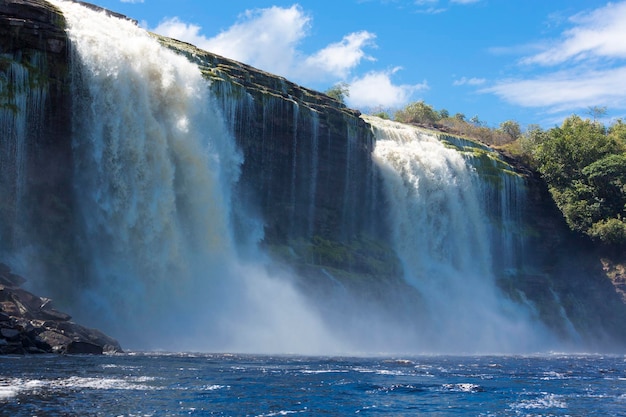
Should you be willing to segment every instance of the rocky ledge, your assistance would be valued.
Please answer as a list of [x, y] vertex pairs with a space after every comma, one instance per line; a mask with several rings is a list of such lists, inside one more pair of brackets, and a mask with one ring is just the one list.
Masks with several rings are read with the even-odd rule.
[[123, 352], [120, 345], [116, 340], [95, 329], [86, 328], [71, 321], [71, 316], [53, 308], [51, 299], [39, 297], [20, 287], [26, 280], [20, 276], [12, 273], [8, 267], [0, 262], [0, 354], [62, 353], [67, 354], [97, 354]]

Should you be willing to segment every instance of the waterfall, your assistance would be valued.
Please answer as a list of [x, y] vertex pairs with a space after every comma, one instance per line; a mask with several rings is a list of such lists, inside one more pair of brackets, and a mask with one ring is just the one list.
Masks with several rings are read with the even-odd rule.
[[[404, 267], [405, 279], [422, 294], [427, 312], [427, 319], [422, 321], [422, 335], [423, 343], [440, 351], [455, 350], [461, 347], [468, 351], [496, 352], [527, 351], [541, 347], [545, 335], [543, 327], [534, 319], [529, 309], [508, 299], [497, 287], [493, 268], [497, 242], [493, 238], [494, 230], [501, 226], [490, 223], [491, 188], [485, 188], [469, 159], [456, 149], [445, 145], [431, 133], [413, 127], [366, 116], [376, 136], [376, 145], [373, 157], [382, 173], [388, 204], [393, 243]], [[498, 208], [505, 224], [511, 210]], [[510, 186], [502, 189], [510, 193]]]
[[355, 148], [357, 147], [358, 139], [356, 124], [356, 120], [348, 122], [346, 134], [347, 148], [345, 172], [343, 195], [344, 201], [342, 207], [342, 231], [341, 229], [342, 240], [349, 241], [353, 238], [356, 231], [355, 223], [356, 217], [355, 213], [357, 212], [356, 208], [357, 202], [354, 194], [355, 190], [354, 183], [363, 179], [358, 177], [359, 170], [358, 161], [355, 157], [356, 155]]
[[525, 179], [518, 174], [492, 150], [486, 146], [473, 141], [452, 136], [441, 135], [443, 142], [457, 150], [478, 174], [476, 187], [484, 205], [484, 209], [488, 215], [486, 225], [489, 231], [489, 239], [492, 250], [493, 265], [496, 270], [508, 276], [513, 276], [522, 270], [528, 268], [527, 264], [532, 260], [527, 258], [526, 241], [522, 225], [525, 221], [523, 206], [527, 200]]
[[36, 141], [37, 136], [41, 134], [44, 117], [44, 106], [47, 96], [47, 83], [41, 74], [45, 64], [45, 60], [41, 53], [33, 53], [28, 56], [19, 53], [15, 55], [0, 55], [0, 62], [7, 70], [0, 72], [0, 166], [0, 195], [4, 196], [0, 204], [0, 213], [2, 220], [0, 227], [0, 249], [20, 249], [29, 244], [26, 232], [28, 222], [27, 215], [28, 210], [24, 202], [28, 195], [27, 181], [28, 173], [28, 146]]
[[317, 112], [311, 110], [311, 150], [309, 174], [309, 181], [308, 194], [307, 198], [309, 203], [308, 214], [308, 226], [307, 235], [311, 238], [313, 237], [315, 228], [315, 219], [316, 215], [315, 211], [317, 200], [316, 196], [318, 183], [319, 159], [319, 120]]
[[289, 204], [291, 208], [291, 215], [290, 224], [291, 226], [289, 234], [292, 236], [296, 234], [294, 229], [296, 209], [295, 209], [297, 201], [297, 190], [298, 180], [297, 175], [299, 167], [298, 160], [299, 149], [298, 140], [298, 131], [300, 108], [298, 104], [294, 102], [293, 105], [292, 129], [293, 133], [291, 140], [292, 148], [291, 154], [292, 156], [290, 178], [290, 199]]
[[53, 0], [66, 17], [72, 49], [73, 138], [76, 202], [81, 214], [77, 233], [81, 239], [82, 257], [87, 263], [84, 281], [76, 284], [84, 289], [85, 304], [73, 307], [91, 322], [119, 338], [128, 347], [269, 352], [315, 352], [332, 341], [320, 319], [309, 309], [307, 303], [286, 280], [267, 274], [263, 266], [264, 257], [258, 252], [254, 263], [241, 261], [237, 253], [237, 243], [233, 231], [233, 218], [247, 215], [243, 207], [233, 205], [233, 188], [238, 180], [242, 157], [232, 137], [234, 110], [223, 116], [207, 82], [196, 65], [160, 46], [156, 40], [130, 22], [90, 10], [76, 3]]
[[[226, 82], [218, 78], [209, 84], [221, 111], [229, 136], [234, 137], [239, 134], [245, 137], [253, 136], [250, 130], [255, 116], [253, 98], [242, 86]], [[235, 210], [231, 212], [234, 232], [234, 239], [239, 243], [238, 250], [241, 255], [256, 254], [256, 246], [263, 238], [263, 224], [257, 217], [245, 212]], [[240, 190], [231, 197], [233, 206], [248, 207], [258, 202], [254, 199], [249, 197], [250, 191]]]

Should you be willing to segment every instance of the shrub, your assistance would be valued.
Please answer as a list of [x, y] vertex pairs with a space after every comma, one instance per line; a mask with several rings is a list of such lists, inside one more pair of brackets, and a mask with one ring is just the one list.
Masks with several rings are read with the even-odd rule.
[[594, 238], [608, 244], [615, 244], [620, 245], [626, 242], [626, 223], [620, 219], [614, 218], [604, 220], [594, 223], [590, 230], [589, 235]]

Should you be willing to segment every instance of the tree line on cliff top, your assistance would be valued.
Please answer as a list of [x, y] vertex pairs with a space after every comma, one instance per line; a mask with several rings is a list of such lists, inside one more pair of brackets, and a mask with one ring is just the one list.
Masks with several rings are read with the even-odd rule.
[[[602, 123], [597, 119], [606, 113], [606, 107], [590, 107], [588, 113], [592, 118], [585, 118], [575, 115], [566, 118], [561, 125], [548, 129], [543, 129], [538, 125], [531, 125], [523, 132], [516, 120], [505, 121], [495, 128], [489, 127], [475, 116], [468, 120], [462, 113], [451, 114], [446, 110], [436, 110], [421, 100], [410, 104], [394, 113], [393, 117], [395, 121], [428, 127], [477, 140], [500, 150], [540, 174], [545, 181], [556, 204], [563, 214], [571, 229], [587, 235], [596, 241], [618, 250], [626, 249], [626, 123], [620, 118], [608, 125]], [[376, 116], [392, 119], [387, 112], [376, 112]]]

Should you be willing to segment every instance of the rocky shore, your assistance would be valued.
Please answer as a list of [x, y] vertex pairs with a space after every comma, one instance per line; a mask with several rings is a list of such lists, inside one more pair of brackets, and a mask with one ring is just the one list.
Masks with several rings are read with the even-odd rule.
[[33, 354], [50, 353], [73, 354], [97, 354], [122, 352], [120, 345], [116, 340], [97, 330], [84, 327], [71, 321], [71, 316], [52, 307], [52, 300], [34, 295], [20, 286], [27, 281], [22, 277], [11, 272], [10, 268], [4, 264], [0, 263], [0, 354]]

